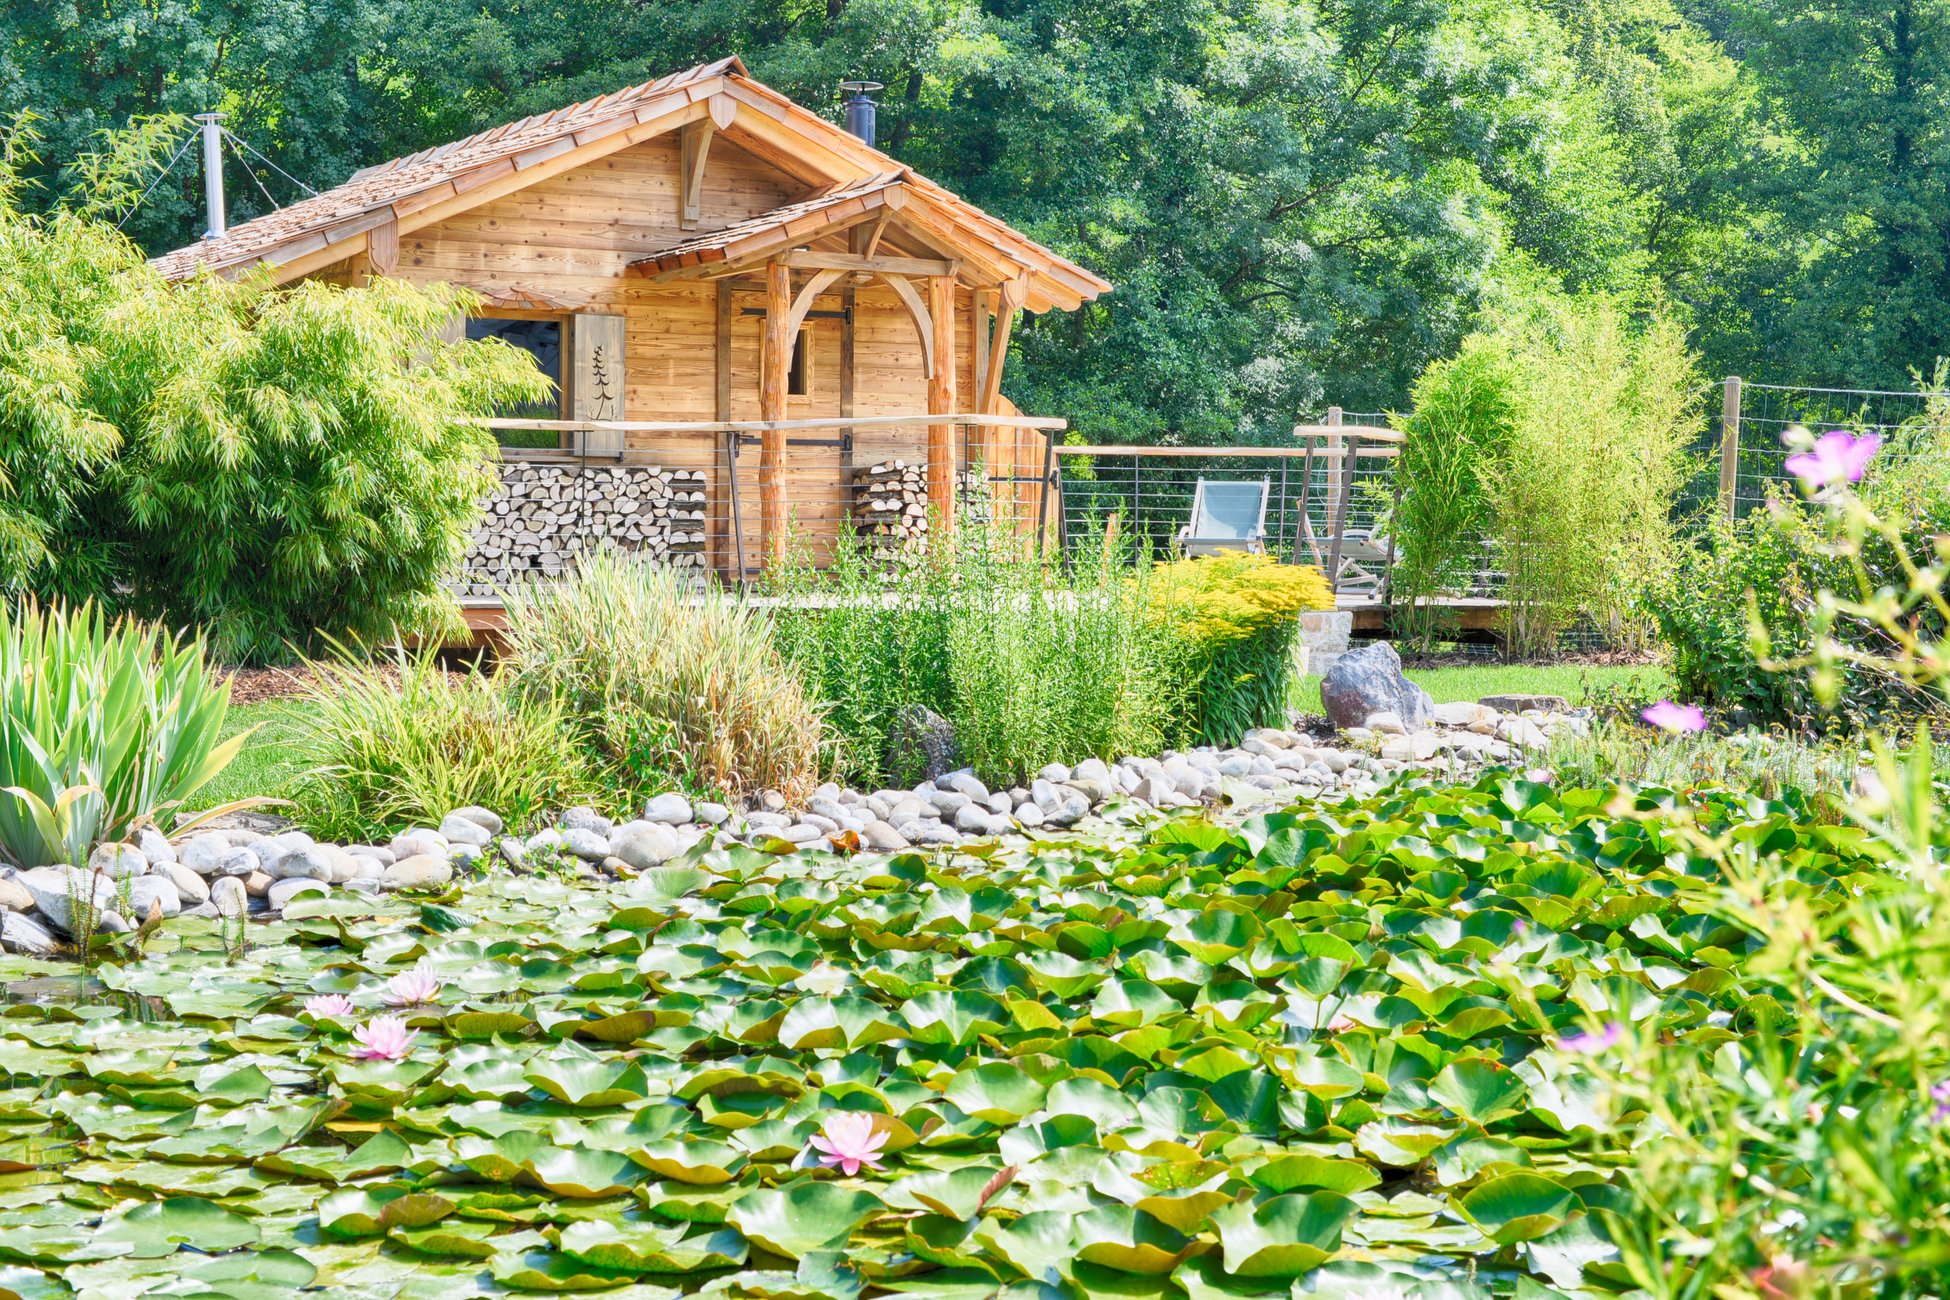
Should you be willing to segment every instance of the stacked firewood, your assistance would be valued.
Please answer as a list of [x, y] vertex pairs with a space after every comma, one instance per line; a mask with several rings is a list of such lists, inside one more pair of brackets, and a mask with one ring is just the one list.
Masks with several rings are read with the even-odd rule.
[[646, 555], [662, 565], [701, 572], [706, 560], [706, 480], [703, 471], [638, 465], [562, 465], [510, 460], [499, 465], [500, 486], [483, 504], [483, 520], [470, 539], [463, 575], [450, 586], [461, 596], [488, 596], [498, 589], [536, 578], [559, 575], [583, 552], [609, 546]]
[[928, 529], [927, 468], [896, 459], [853, 470], [854, 503], [853, 514], [855, 531], [868, 555], [875, 560], [892, 560], [906, 552], [923, 547]]

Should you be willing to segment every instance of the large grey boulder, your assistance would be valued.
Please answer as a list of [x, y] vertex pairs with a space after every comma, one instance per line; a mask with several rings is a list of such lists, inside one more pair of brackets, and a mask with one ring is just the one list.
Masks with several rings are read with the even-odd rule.
[[1399, 656], [1390, 643], [1376, 642], [1340, 656], [1321, 682], [1322, 705], [1330, 721], [1338, 728], [1361, 727], [1373, 714], [1393, 712], [1408, 731], [1424, 730], [1432, 722], [1434, 703], [1427, 691], [1404, 677]]
[[932, 781], [960, 767], [959, 750], [953, 724], [925, 706], [913, 705], [904, 710], [890, 735], [886, 760], [887, 769], [896, 773], [912, 772], [917, 766], [924, 780]]

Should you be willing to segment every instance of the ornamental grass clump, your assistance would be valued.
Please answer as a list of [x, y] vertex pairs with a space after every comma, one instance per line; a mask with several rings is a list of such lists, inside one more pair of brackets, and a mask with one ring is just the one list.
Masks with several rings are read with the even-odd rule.
[[824, 723], [793, 671], [774, 646], [763, 616], [717, 587], [697, 584], [669, 569], [606, 550], [585, 554], [575, 571], [556, 580], [504, 592], [507, 619], [505, 662], [511, 689], [525, 699], [560, 702], [590, 763], [614, 791], [630, 798], [680, 787], [734, 796], [771, 788], [795, 798], [808, 792], [817, 779]]
[[1252, 728], [1282, 724], [1295, 670], [1295, 649], [1301, 612], [1334, 608], [1333, 592], [1323, 575], [1315, 568], [1283, 564], [1273, 557], [1243, 552], [1223, 552], [1212, 557], [1182, 560], [1157, 567], [1150, 575], [1148, 600], [1156, 618], [1186, 643], [1184, 662], [1191, 681], [1192, 729], [1201, 743], [1230, 745]]
[[494, 809], [512, 826], [521, 826], [543, 810], [587, 801], [600, 787], [562, 704], [546, 695], [506, 690], [506, 673], [448, 672], [434, 651], [397, 652], [389, 659], [369, 663], [342, 652], [340, 659], [318, 663], [294, 744], [306, 773], [294, 792], [308, 828], [321, 835], [354, 839], [384, 836], [410, 825], [434, 825], [455, 808], [476, 805]]
[[223, 770], [246, 741], [244, 735], [221, 740], [231, 687], [212, 678], [201, 639], [177, 637], [150, 623], [108, 618], [98, 606], [43, 608], [29, 601], [13, 609], [0, 600], [0, 858], [19, 867], [85, 863], [93, 845], [130, 836], [144, 822], [163, 819]]

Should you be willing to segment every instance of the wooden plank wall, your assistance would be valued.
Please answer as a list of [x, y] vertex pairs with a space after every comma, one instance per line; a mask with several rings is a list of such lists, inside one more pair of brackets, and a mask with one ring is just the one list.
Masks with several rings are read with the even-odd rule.
[[[396, 274], [419, 282], [450, 281], [484, 291], [535, 294], [569, 311], [620, 314], [627, 320], [626, 419], [717, 420], [717, 293], [709, 283], [654, 284], [625, 273], [628, 263], [688, 235], [678, 227], [678, 141], [674, 135], [638, 145], [410, 235], [403, 240]], [[921, 413], [927, 410], [927, 386], [915, 326], [891, 290], [876, 281], [856, 290], [853, 412], [860, 416]], [[705, 177], [700, 228], [707, 230], [747, 218], [803, 197], [804, 187], [721, 136], [713, 142]], [[837, 447], [791, 447], [788, 454], [787, 493], [798, 525], [816, 538], [831, 540], [837, 532], [846, 502]], [[743, 309], [763, 306], [762, 289], [739, 283], [732, 292], [730, 418], [758, 419], [760, 317]], [[809, 319], [811, 393], [788, 398], [789, 419], [840, 418], [841, 328], [837, 318]], [[920, 426], [859, 430], [851, 460], [860, 467], [896, 457], [925, 464], [928, 430]], [[672, 458], [710, 473], [710, 517], [728, 522], [730, 486], [706, 438], [687, 438]], [[963, 288], [957, 306], [957, 389], [972, 404], [976, 392], [973, 293]], [[747, 562], [760, 556], [756, 448], [740, 456], [738, 489]], [[712, 555], [730, 565], [736, 544], [728, 535], [712, 538]], [[842, 301], [838, 286], [815, 303], [815, 311], [839, 311]], [[632, 449], [647, 449], [659, 435], [633, 434]], [[832, 438], [839, 432], [822, 430], [807, 437]]]

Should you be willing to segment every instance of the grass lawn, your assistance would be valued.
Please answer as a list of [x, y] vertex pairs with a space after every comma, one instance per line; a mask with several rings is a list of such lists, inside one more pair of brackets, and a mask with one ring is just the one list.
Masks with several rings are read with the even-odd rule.
[[287, 797], [300, 770], [291, 745], [301, 720], [316, 707], [298, 699], [281, 699], [233, 707], [228, 714], [225, 731], [226, 737], [257, 727], [234, 761], [194, 798], [195, 806], [210, 806], [249, 797]]
[[[1490, 694], [1550, 694], [1564, 696], [1573, 706], [1590, 702], [1594, 695], [1622, 695], [1650, 702], [1668, 694], [1671, 681], [1661, 665], [1489, 665], [1407, 670], [1406, 676], [1426, 688], [1437, 703], [1475, 700]], [[1289, 705], [1301, 712], [1316, 714], [1321, 712], [1319, 676], [1309, 676], [1297, 682]]]

